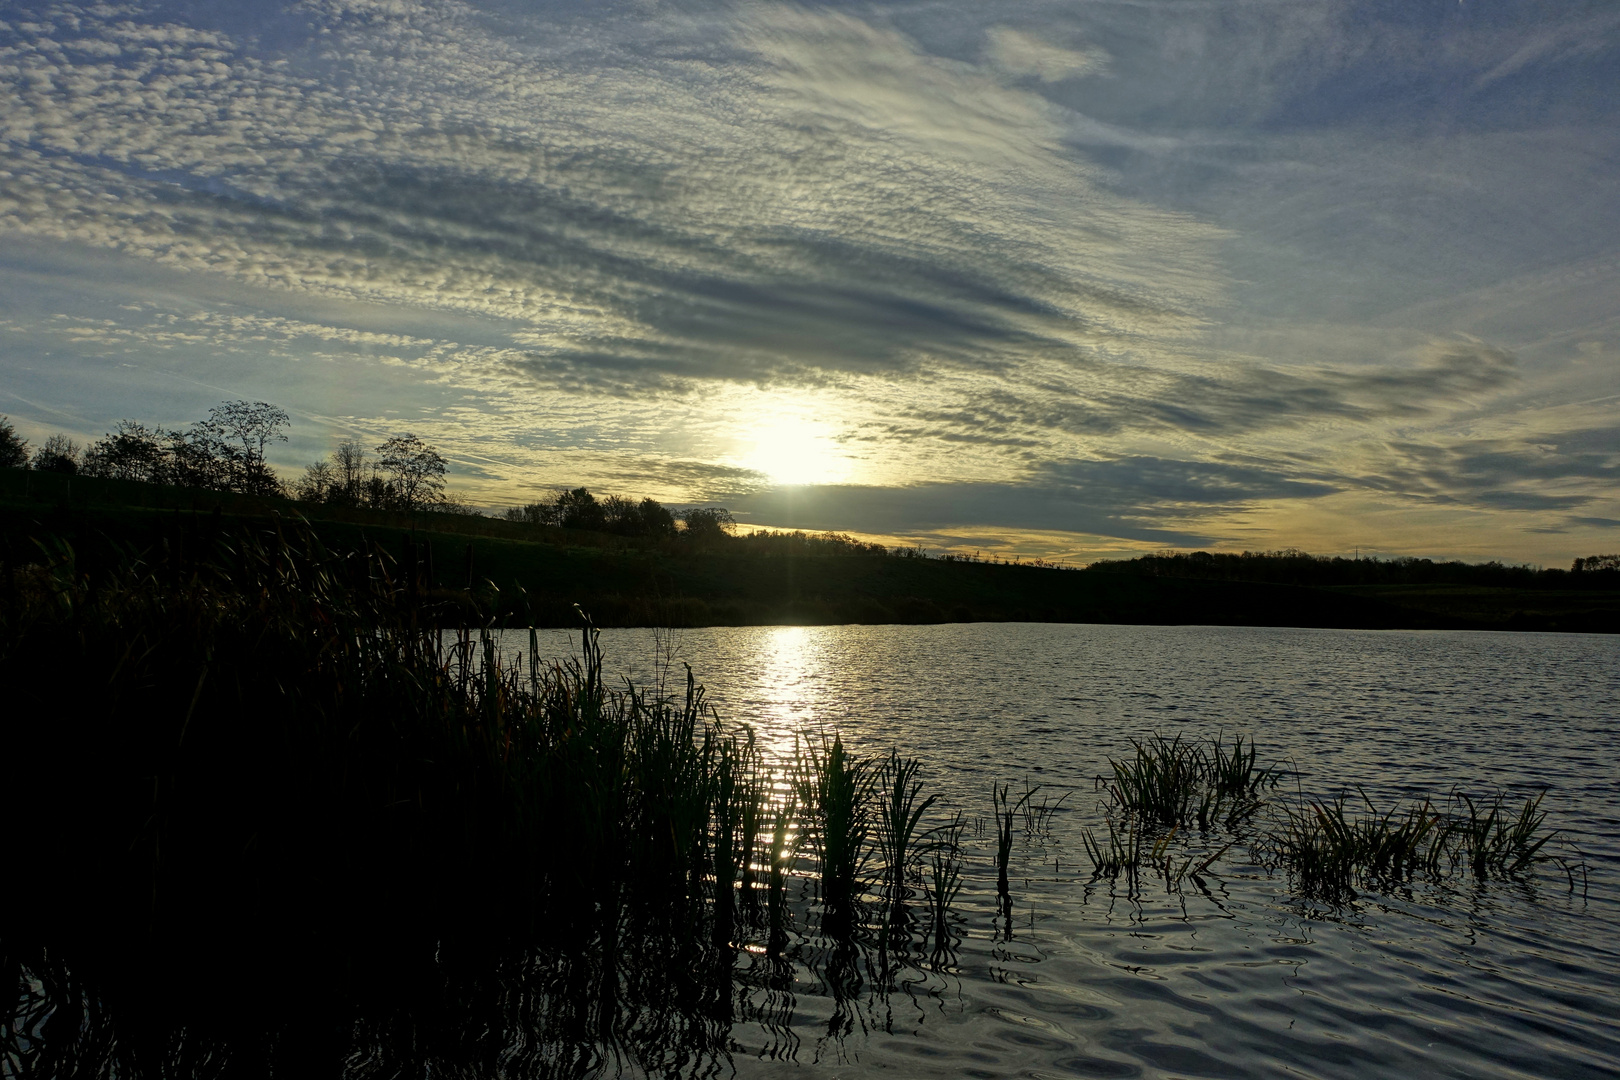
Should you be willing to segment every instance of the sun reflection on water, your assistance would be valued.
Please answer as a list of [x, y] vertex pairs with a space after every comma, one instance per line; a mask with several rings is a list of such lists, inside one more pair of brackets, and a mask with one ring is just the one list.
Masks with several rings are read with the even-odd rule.
[[761, 643], [759, 655], [760, 675], [758, 686], [759, 700], [750, 703], [749, 721], [755, 728], [761, 751], [769, 763], [789, 762], [794, 754], [796, 738], [814, 737], [819, 729], [819, 719], [814, 703], [813, 686], [822, 676], [818, 663], [814, 628], [800, 626], [772, 627]]

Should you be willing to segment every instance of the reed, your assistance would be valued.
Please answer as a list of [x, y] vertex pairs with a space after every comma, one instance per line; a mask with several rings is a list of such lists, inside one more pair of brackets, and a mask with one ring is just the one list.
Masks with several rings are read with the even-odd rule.
[[817, 860], [825, 930], [834, 937], [845, 937], [854, 929], [857, 903], [866, 890], [866, 870], [871, 857], [872, 793], [878, 776], [870, 761], [849, 755], [836, 733], [830, 746], [808, 746], [799, 754], [796, 784], [799, 805], [804, 808], [809, 837]]
[[[787, 887], [801, 829], [814, 845], [827, 929], [850, 934], [873, 850], [874, 800], [889, 895], [898, 899], [931, 843], [920, 822], [935, 800], [922, 792], [916, 763], [891, 755], [886, 771], [847, 754], [841, 742], [803, 755], [786, 782], [772, 780], [746, 729], [723, 726], [691, 672], [671, 695], [605, 684], [600, 638], [587, 621], [577, 657], [548, 664], [531, 631], [527, 655], [509, 663], [491, 632], [464, 623], [451, 635], [438, 628], [468, 613], [462, 597], [433, 592], [413, 551], [402, 567], [378, 546], [331, 552], [309, 531], [287, 522], [254, 534], [199, 529], [152, 553], [113, 549], [87, 557], [47, 537], [33, 562], [0, 567], [0, 672], [9, 700], [0, 722], [0, 814], [32, 822], [34, 888], [0, 892], [1, 959], [50, 973], [44, 958], [70, 957], [76, 976], [48, 1007], [58, 1011], [76, 994], [115, 1003], [127, 1049], [136, 1031], [223, 1032], [239, 1049], [266, 1038], [292, 1046], [308, 1030], [312, 1055], [276, 1071], [323, 1074], [360, 1030], [360, 999], [431, 982], [445, 949], [492, 957], [549, 956], [498, 980], [502, 1000], [549, 1000], [542, 1022], [577, 1036], [587, 1056], [616, 1041], [653, 1072], [660, 1046], [618, 1026], [625, 1016], [674, 1023], [659, 995], [688, 984], [723, 1017], [729, 996], [689, 972], [728, 972], [736, 957], [737, 893], [750, 920], [756, 886], [764, 884], [768, 950], [778, 960], [789, 951], [792, 921]], [[146, 1062], [120, 1058], [119, 1075], [144, 1076], [175, 1043]], [[533, 984], [540, 972], [571, 972], [583, 982]], [[960, 881], [960, 855], [953, 846], [946, 879]], [[335, 975], [312, 989], [306, 973], [317, 967]]]
[[1251, 738], [1246, 745], [1242, 734], [1234, 735], [1230, 747], [1225, 745], [1222, 734], [1212, 739], [1206, 762], [1206, 785], [1213, 798], [1202, 801], [1198, 818], [1199, 828], [1207, 830], [1221, 817], [1228, 828], [1233, 828], [1259, 808], [1265, 791], [1276, 788], [1281, 778], [1280, 766], [1259, 767], [1257, 759], [1257, 747]]
[[1308, 801], [1297, 807], [1285, 807], [1283, 823], [1266, 840], [1276, 860], [1294, 875], [1303, 893], [1327, 897], [1349, 895], [1357, 882], [1385, 886], [1410, 881], [1419, 871], [1437, 876], [1455, 830], [1428, 800], [1379, 812], [1362, 789], [1357, 789], [1367, 813], [1355, 814], [1348, 811], [1344, 795], [1331, 802]]
[[788, 918], [786, 884], [788, 869], [794, 857], [798, 836], [794, 828], [797, 807], [792, 785], [783, 785], [789, 789], [784, 798], [775, 805], [769, 837], [769, 854], [767, 892], [768, 935], [768, 951], [772, 956], [780, 957], [787, 944]]
[[1546, 792], [1528, 798], [1515, 815], [1506, 805], [1506, 794], [1499, 794], [1487, 804], [1457, 791], [1452, 798], [1463, 805], [1467, 815], [1457, 815], [1454, 827], [1461, 861], [1481, 880], [1511, 877], [1550, 857], [1542, 851], [1557, 835], [1557, 831], [1544, 831], [1546, 812], [1540, 808]]
[[996, 832], [996, 863], [998, 875], [998, 894], [1004, 905], [1010, 902], [1009, 881], [1008, 871], [1013, 840], [1014, 825], [1031, 795], [1029, 789], [1015, 802], [1010, 802], [1010, 784], [996, 784], [992, 783], [992, 809]]
[[1276, 766], [1259, 767], [1255, 744], [1239, 735], [1228, 745], [1220, 734], [1211, 739], [1207, 749], [1195, 741], [1184, 741], [1179, 734], [1171, 739], [1157, 734], [1145, 742], [1132, 741], [1134, 756], [1126, 760], [1111, 760], [1112, 779], [1105, 786], [1113, 802], [1119, 809], [1138, 816], [1147, 824], [1166, 828], [1196, 826], [1205, 832], [1218, 827], [1235, 828], [1260, 807], [1263, 791], [1275, 787], [1280, 777]]
[[1138, 816], [1146, 823], [1169, 827], [1184, 824], [1191, 820], [1205, 786], [1208, 762], [1200, 747], [1181, 738], [1179, 734], [1169, 740], [1158, 734], [1145, 742], [1132, 741], [1135, 756], [1124, 761], [1111, 761], [1113, 780], [1109, 790], [1117, 806]]
[[1129, 819], [1125, 824], [1123, 835], [1112, 819], [1105, 819], [1108, 837], [1106, 845], [1100, 841], [1089, 828], [1082, 833], [1083, 844], [1093, 867], [1093, 877], [1117, 878], [1121, 873], [1133, 873], [1142, 860], [1142, 836], [1134, 821]]
[[1038, 838], [1050, 836], [1053, 817], [1060, 811], [1072, 792], [1065, 792], [1054, 800], [1050, 794], [1043, 796], [1038, 803], [1033, 797], [1043, 789], [1043, 785], [1030, 786], [1026, 778], [1024, 795], [1020, 802], [1026, 837], [1033, 842]]
[[922, 798], [923, 783], [918, 778], [922, 763], [915, 758], [902, 758], [895, 749], [879, 768], [876, 785], [878, 793], [875, 836], [884, 871], [885, 929], [893, 925], [904, 925], [905, 905], [911, 894], [907, 882], [913, 877], [920, 859], [926, 855], [934, 837], [920, 828], [923, 817], [937, 800], [937, 794]]
[[962, 888], [962, 874], [961, 841], [967, 826], [966, 816], [958, 810], [950, 822], [937, 830], [937, 838], [930, 850], [930, 876], [928, 894], [932, 943], [931, 959], [937, 968], [948, 962], [953, 951], [953, 936], [949, 920], [951, 908]]

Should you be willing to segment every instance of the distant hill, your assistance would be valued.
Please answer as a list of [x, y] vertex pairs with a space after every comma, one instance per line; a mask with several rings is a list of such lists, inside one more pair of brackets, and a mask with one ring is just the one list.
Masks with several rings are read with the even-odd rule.
[[1261, 556], [1157, 556], [1076, 569], [925, 557], [827, 537], [722, 538], [702, 544], [588, 533], [461, 514], [315, 509], [287, 501], [108, 480], [57, 477], [4, 470], [0, 472], [0, 559], [13, 566], [39, 558], [33, 538], [54, 534], [72, 542], [88, 565], [114, 548], [206, 543], [237, 528], [302, 528], [303, 514], [324, 545], [337, 551], [379, 547], [402, 565], [411, 563], [439, 593], [477, 603], [485, 616], [511, 625], [576, 626], [576, 604], [601, 625], [732, 625], [1029, 621], [1325, 627], [1614, 631], [1620, 628], [1620, 587], [1602, 587], [1611, 573], [1585, 575], [1500, 566], [1467, 567], [1414, 560], [1321, 560], [1295, 552]]

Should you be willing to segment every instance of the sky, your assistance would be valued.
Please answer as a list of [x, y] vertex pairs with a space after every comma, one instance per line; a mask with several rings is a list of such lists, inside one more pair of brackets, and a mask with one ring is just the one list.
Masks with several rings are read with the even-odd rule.
[[342, 440], [414, 432], [447, 455], [452, 489], [490, 510], [548, 498], [561, 487], [729, 508], [743, 526], [836, 530], [900, 543], [1082, 561], [1173, 548], [1425, 556], [1550, 564], [1620, 548], [1620, 13], [1613, 0], [1106, 0], [793, 4], [651, 0], [189, 0], [94, 4], [0, 1], [0, 411], [35, 444], [54, 431], [93, 441], [122, 418], [181, 428], [226, 399], [269, 400], [294, 420], [271, 460], [289, 481]]

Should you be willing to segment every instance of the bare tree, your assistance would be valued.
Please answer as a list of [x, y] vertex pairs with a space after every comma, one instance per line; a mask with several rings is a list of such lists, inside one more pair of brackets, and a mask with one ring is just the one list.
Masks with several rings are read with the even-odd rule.
[[349, 505], [358, 505], [363, 501], [368, 461], [365, 448], [356, 440], [350, 439], [340, 443], [331, 455], [331, 461], [337, 475], [337, 485], [340, 492], [338, 499]]
[[340, 490], [337, 471], [329, 461], [318, 461], [306, 467], [304, 476], [297, 481], [293, 488], [294, 497], [300, 501], [316, 503], [329, 503]]
[[287, 442], [285, 429], [290, 426], [290, 419], [284, 410], [270, 403], [239, 400], [222, 403], [210, 410], [209, 417], [194, 427], [213, 441], [216, 454], [227, 463], [234, 487], [246, 493], [265, 494], [280, 491], [280, 485], [265, 462], [265, 451], [270, 442]]
[[407, 433], [389, 439], [376, 448], [379, 458], [379, 467], [392, 476], [390, 487], [401, 508], [410, 510], [423, 508], [441, 502], [445, 481], [446, 461], [433, 446], [424, 443], [415, 434]]

